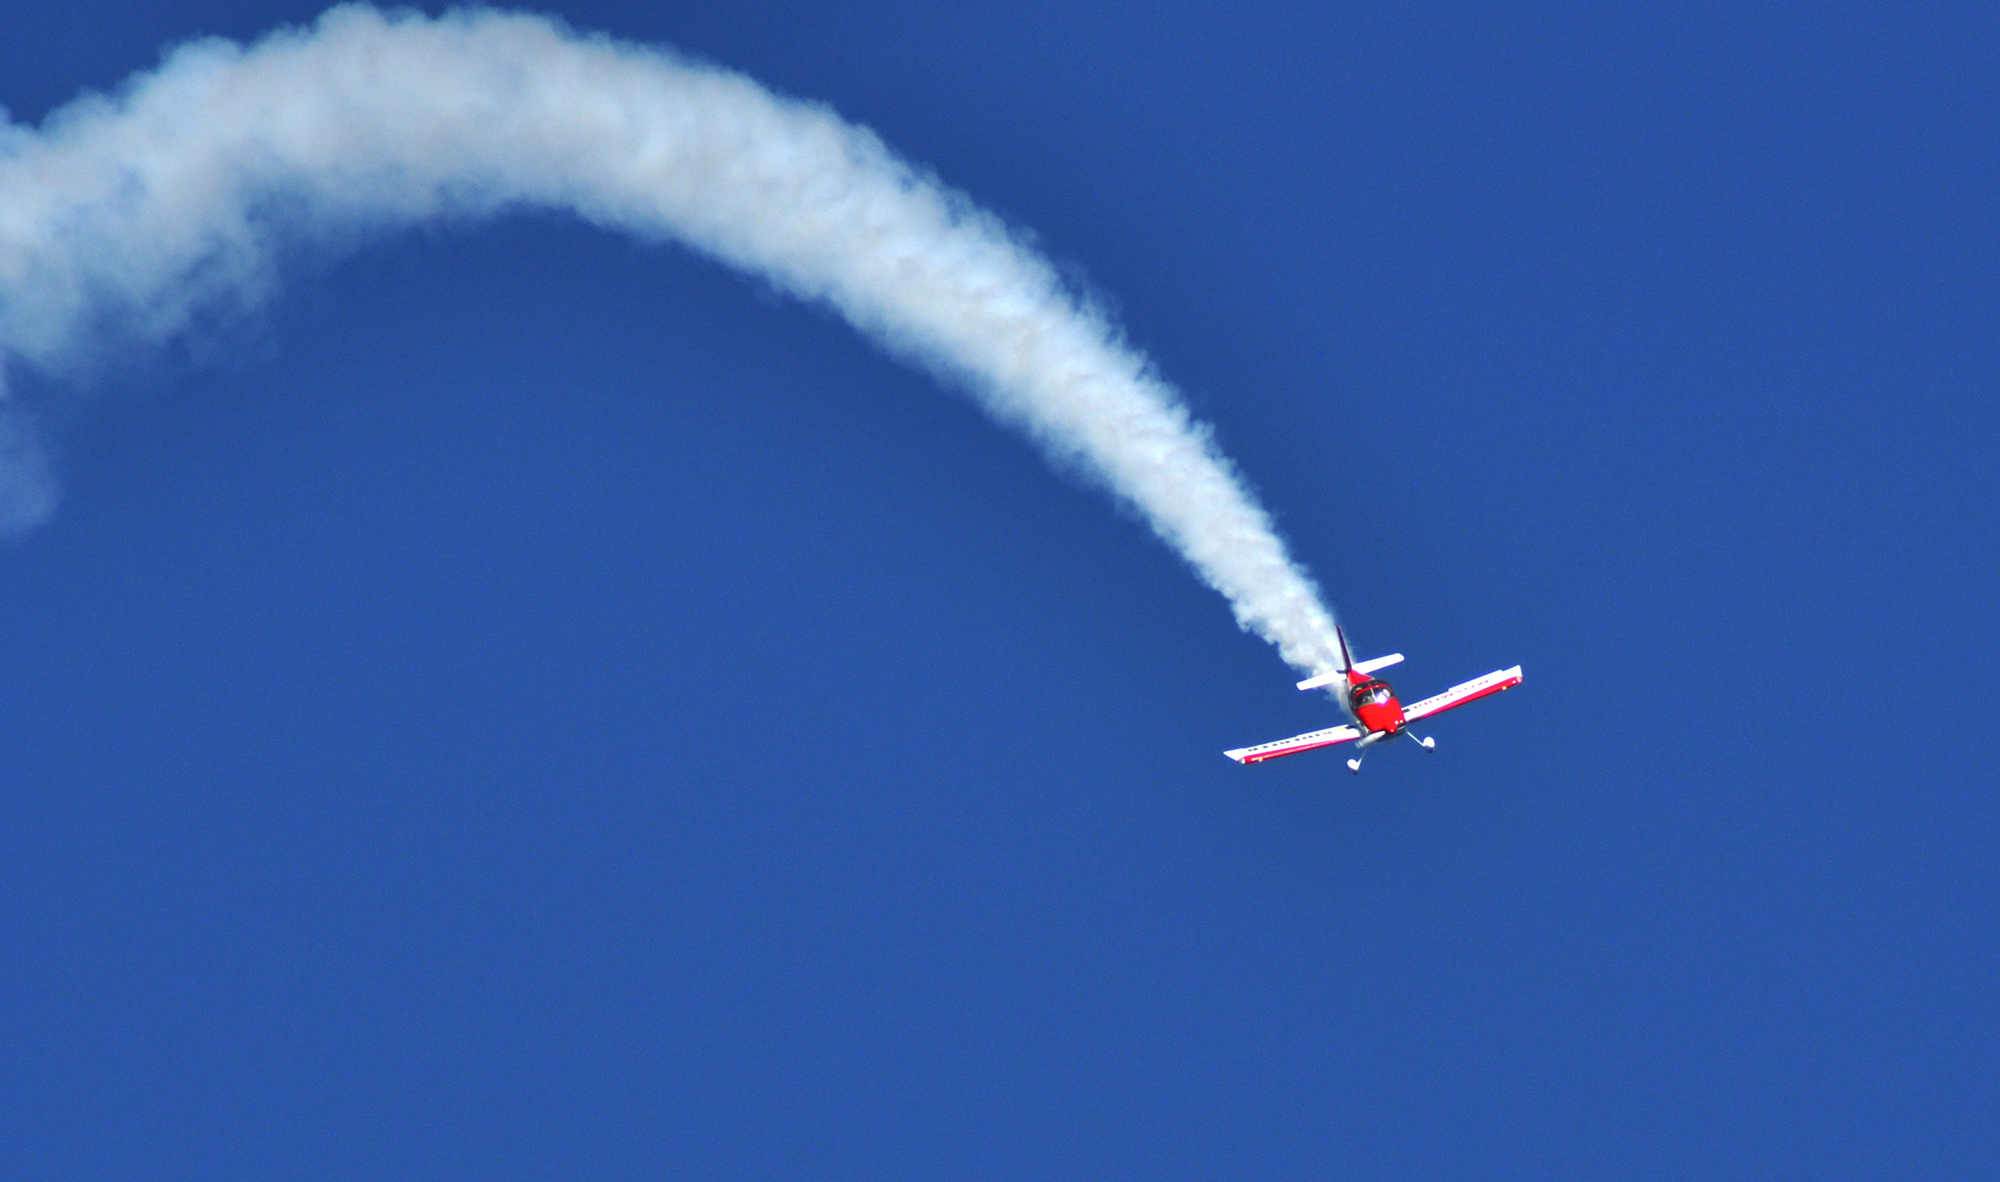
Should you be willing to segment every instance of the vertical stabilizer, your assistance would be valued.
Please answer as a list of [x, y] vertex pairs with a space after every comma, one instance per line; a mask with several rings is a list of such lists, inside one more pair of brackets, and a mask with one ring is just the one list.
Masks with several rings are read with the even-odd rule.
[[[1354, 672], [1368, 672], [1368, 667], [1357, 668], [1347, 646], [1343, 632], [1336, 624], [1336, 632], [1339, 642], [1340, 662], [1338, 668], [1328, 672], [1321, 673], [1297, 683], [1297, 688], [1302, 691], [1323, 688], [1330, 685], [1351, 681]], [[1375, 662], [1364, 663], [1365, 666], [1381, 667], [1402, 660], [1401, 654], [1388, 658], [1382, 658]]]

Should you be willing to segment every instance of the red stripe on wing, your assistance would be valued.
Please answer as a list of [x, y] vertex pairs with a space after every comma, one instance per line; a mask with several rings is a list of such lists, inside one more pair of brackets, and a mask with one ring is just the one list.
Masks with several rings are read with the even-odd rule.
[[1519, 685], [1522, 681], [1521, 668], [1517, 666], [1510, 669], [1496, 671], [1455, 687], [1406, 709], [1406, 717], [1412, 721], [1436, 714]]

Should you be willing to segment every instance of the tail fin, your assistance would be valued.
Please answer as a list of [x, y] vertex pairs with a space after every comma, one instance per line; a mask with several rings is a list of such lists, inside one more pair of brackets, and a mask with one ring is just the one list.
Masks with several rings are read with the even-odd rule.
[[1357, 663], [1353, 661], [1343, 633], [1337, 628], [1343, 667], [1297, 683], [1300, 690], [1315, 689], [1347, 680], [1350, 672], [1367, 675], [1405, 660], [1402, 654], [1398, 653]]
[[1340, 665], [1335, 669], [1297, 683], [1298, 689], [1302, 691], [1320, 688], [1332, 684], [1345, 681], [1347, 670], [1354, 665], [1342, 630], [1336, 624], [1336, 631], [1340, 652]]

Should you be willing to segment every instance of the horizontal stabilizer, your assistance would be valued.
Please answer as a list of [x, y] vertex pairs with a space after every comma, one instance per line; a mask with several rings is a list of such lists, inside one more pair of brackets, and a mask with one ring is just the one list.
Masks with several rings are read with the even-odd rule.
[[[1401, 662], [1405, 659], [1403, 654], [1397, 653], [1354, 664], [1354, 670], [1365, 675]], [[1296, 684], [1301, 692], [1323, 687], [1341, 681], [1345, 676], [1345, 672], [1340, 670], [1320, 674]]]
[[1355, 726], [1342, 724], [1338, 726], [1252, 747], [1231, 750], [1224, 753], [1230, 758], [1240, 763], [1249, 764], [1327, 746], [1353, 741], [1361, 736]]

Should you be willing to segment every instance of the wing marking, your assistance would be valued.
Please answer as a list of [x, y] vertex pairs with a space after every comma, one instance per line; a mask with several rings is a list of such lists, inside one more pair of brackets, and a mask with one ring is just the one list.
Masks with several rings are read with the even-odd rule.
[[1450, 709], [1485, 696], [1503, 691], [1521, 683], [1522, 679], [1522, 667], [1516, 666], [1509, 669], [1495, 671], [1461, 684], [1413, 705], [1404, 707], [1405, 720], [1413, 721]]
[[1228, 757], [1240, 763], [1249, 764], [1327, 746], [1353, 741], [1359, 738], [1359, 731], [1353, 726], [1344, 724], [1338, 726], [1260, 745], [1226, 751]]

